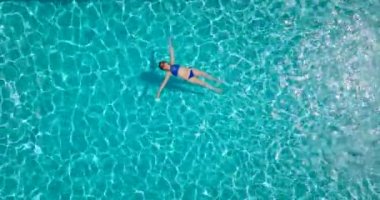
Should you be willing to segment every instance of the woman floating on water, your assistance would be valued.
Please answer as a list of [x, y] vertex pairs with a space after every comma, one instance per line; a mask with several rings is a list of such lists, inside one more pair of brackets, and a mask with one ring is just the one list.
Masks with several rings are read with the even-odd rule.
[[157, 94], [156, 98], [159, 99], [161, 92], [166, 85], [168, 81], [171, 76], [172, 75], [176, 76], [188, 81], [188, 82], [202, 86], [212, 90], [218, 93], [221, 93], [222, 91], [221, 89], [214, 87], [203, 81], [197, 78], [199, 77], [203, 77], [210, 80], [216, 81], [220, 83], [221, 83], [221, 81], [202, 71], [197, 69], [179, 65], [180, 64], [174, 64], [175, 60], [174, 55], [174, 51], [171, 42], [170, 37], [169, 39], [169, 46], [170, 60], [170, 64], [165, 61], [163, 61], [159, 62], [159, 68], [162, 70], [166, 71], [165, 79], [163, 81]]

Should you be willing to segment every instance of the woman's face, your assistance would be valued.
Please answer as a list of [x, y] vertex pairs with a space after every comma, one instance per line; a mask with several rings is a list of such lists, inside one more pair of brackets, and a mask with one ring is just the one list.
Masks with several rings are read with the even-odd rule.
[[169, 64], [165, 62], [165, 63], [162, 64], [163, 67], [161, 67], [165, 70], [169, 70], [170, 69], [170, 65]]

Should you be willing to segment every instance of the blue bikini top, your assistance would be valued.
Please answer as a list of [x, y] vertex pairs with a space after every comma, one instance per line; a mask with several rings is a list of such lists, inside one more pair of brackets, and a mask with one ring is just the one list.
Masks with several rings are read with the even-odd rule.
[[175, 76], [179, 75], [178, 74], [178, 73], [180, 66], [179, 64], [172, 64], [174, 65], [170, 65], [170, 72]]

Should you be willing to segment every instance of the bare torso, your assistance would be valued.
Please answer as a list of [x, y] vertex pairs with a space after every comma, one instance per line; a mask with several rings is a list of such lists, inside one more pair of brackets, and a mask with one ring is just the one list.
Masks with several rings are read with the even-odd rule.
[[177, 76], [182, 78], [183, 79], [187, 80], [190, 74], [190, 68], [189, 68], [186, 66], [181, 66], [178, 71], [178, 75]]

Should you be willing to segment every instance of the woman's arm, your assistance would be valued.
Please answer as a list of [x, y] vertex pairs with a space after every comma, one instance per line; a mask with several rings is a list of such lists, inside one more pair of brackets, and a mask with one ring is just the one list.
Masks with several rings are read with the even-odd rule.
[[169, 45], [169, 49], [170, 59], [170, 64], [173, 65], [175, 61], [174, 52], [174, 50], [172, 46], [171, 38], [169, 38], [169, 43], [168, 41]]
[[166, 85], [171, 75], [170, 72], [167, 72], [165, 78], [161, 84], [161, 85], [156, 97], [157, 98], [159, 99], [160, 97], [161, 92]]

